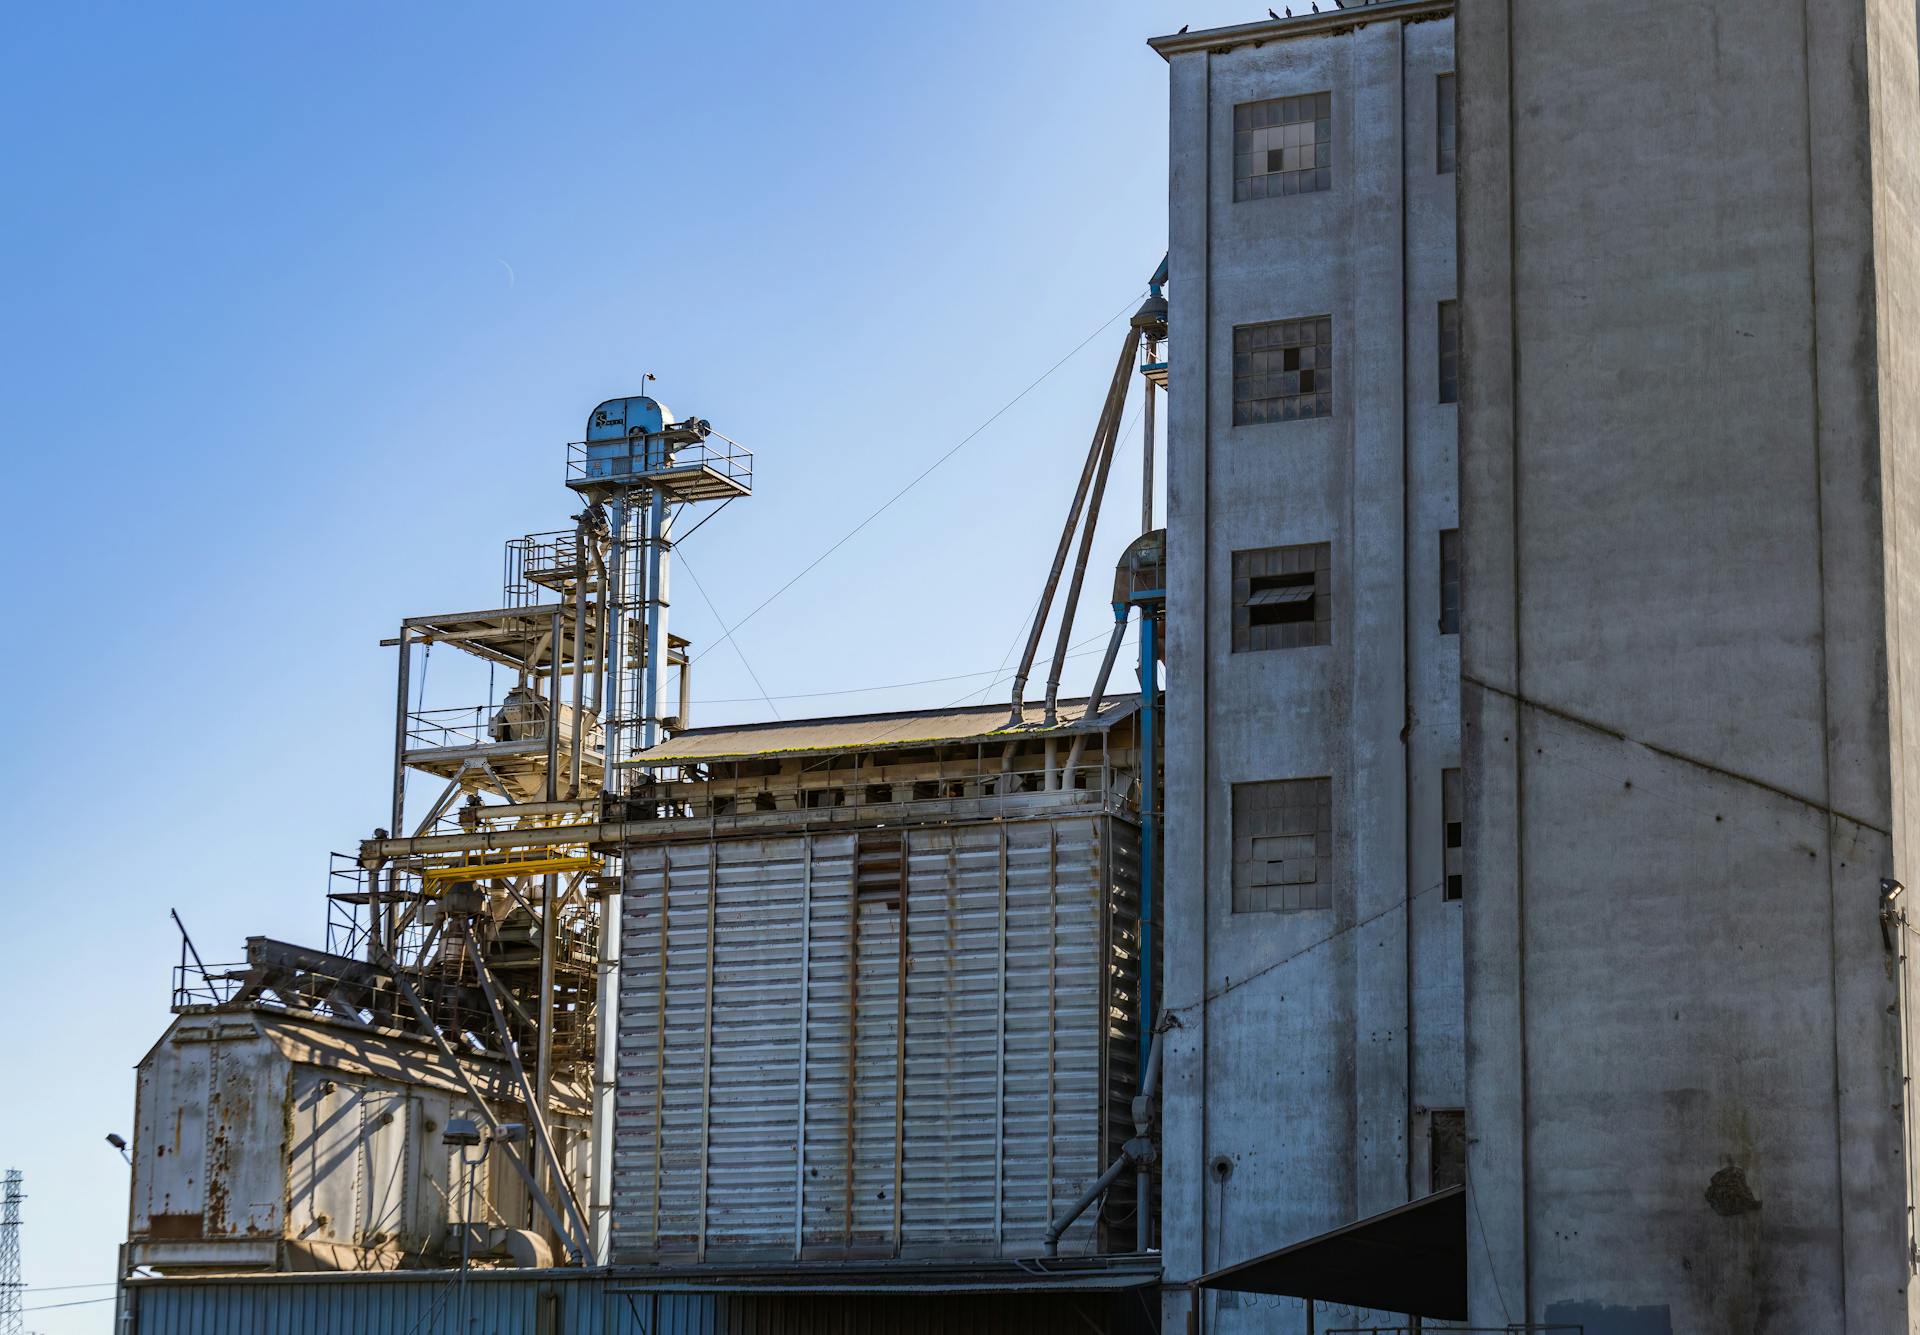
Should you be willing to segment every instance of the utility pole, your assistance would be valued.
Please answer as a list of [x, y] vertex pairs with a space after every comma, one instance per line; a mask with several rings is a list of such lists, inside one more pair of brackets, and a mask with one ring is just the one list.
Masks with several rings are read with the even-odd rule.
[[23, 1173], [16, 1169], [8, 1169], [4, 1178], [4, 1194], [0, 1198], [0, 1335], [20, 1335], [23, 1330], [21, 1247], [20, 1239]]

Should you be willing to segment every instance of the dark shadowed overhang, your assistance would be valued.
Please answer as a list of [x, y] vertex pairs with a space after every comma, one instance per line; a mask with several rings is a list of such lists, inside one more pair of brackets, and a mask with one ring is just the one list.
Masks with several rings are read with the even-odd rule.
[[1311, 1299], [1429, 1318], [1460, 1320], [1467, 1318], [1465, 1187], [1455, 1186], [1344, 1227], [1208, 1274], [1198, 1281], [1199, 1287]]

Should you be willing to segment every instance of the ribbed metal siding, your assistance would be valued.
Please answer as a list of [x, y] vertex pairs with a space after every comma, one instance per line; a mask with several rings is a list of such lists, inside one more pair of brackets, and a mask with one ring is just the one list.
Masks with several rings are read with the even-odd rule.
[[578, 1274], [501, 1274], [475, 1271], [467, 1285], [468, 1332], [460, 1331], [458, 1286], [454, 1275], [445, 1271], [421, 1276], [311, 1276], [289, 1279], [171, 1280], [129, 1287], [128, 1301], [133, 1317], [129, 1335], [343, 1335], [344, 1331], [386, 1335], [707, 1335], [728, 1329], [724, 1304], [713, 1295], [613, 1293], [604, 1277]]
[[[1101, 1161], [1109, 1164], [1133, 1133], [1131, 1106], [1139, 1085], [1142, 1029], [1139, 1013], [1140, 832], [1137, 826], [1116, 821], [1106, 825], [1105, 866], [1107, 948], [1112, 964], [1109, 993], [1103, 1018], [1107, 1067], [1103, 1085], [1107, 1095], [1105, 1146]], [[1118, 1227], [1106, 1250], [1125, 1252], [1134, 1250], [1137, 1235], [1134, 1220], [1137, 1180], [1132, 1173], [1124, 1174], [1108, 1194], [1100, 1217], [1105, 1228]]]
[[854, 912], [855, 838], [852, 834], [810, 835], [810, 898], [806, 915], [809, 931], [805, 1042], [805, 1081], [794, 1097], [805, 1099], [804, 1157], [793, 1165], [802, 1201], [802, 1229], [782, 1254], [792, 1256], [805, 1247], [805, 1239], [849, 1237], [848, 1147], [854, 1115], [851, 1097], [853, 1066], [847, 1054], [854, 963]]
[[[1127, 823], [1085, 812], [1042, 819], [845, 833], [765, 836], [634, 850], [627, 860], [615, 1155], [615, 1249], [620, 1260], [1038, 1253], [1047, 1220], [1117, 1153], [1134, 1079], [1136, 1031], [1131, 1014], [1138, 839]], [[1093, 1249], [1098, 1221], [1089, 1213], [1062, 1243], [1068, 1253]], [[909, 962], [903, 991], [899, 951], [904, 931]]]
[[[1048, 1335], [1067, 1330], [1133, 1335], [1145, 1329], [1146, 1304], [1132, 1293], [1063, 1295], [810, 1296], [648, 1293], [600, 1273], [474, 1273], [468, 1284], [470, 1335], [818, 1335]], [[387, 1335], [457, 1335], [457, 1293], [450, 1274], [439, 1272], [423, 1276], [359, 1275], [173, 1280], [139, 1284], [130, 1289], [131, 1335], [342, 1335], [347, 1332]]]

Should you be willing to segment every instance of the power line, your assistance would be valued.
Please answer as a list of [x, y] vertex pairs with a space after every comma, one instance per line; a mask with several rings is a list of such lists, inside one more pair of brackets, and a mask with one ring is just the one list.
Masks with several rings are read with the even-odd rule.
[[[873, 746], [914, 722], [914, 715], [908, 714], [893, 725], [863, 742], [861, 746]], [[964, 693], [941, 708], [952, 709], [967, 705], [976, 692], [970, 686]], [[832, 764], [833, 756], [803, 767], [802, 773], [809, 773]], [[991, 690], [993, 686], [1012, 680], [1014, 674], [1003, 670], [994, 680], [989, 682], [986, 689]], [[1118, 699], [1128, 693], [1116, 693], [1112, 698]]]
[[[1142, 294], [1136, 292], [1126, 304], [1044, 372], [923, 470], [765, 599], [738, 622], [724, 631], [720, 642], [730, 641], [734, 633], [776, 600], [1000, 418], [1102, 333], [1116, 320], [1126, 315], [1134, 309]], [[695, 662], [719, 646], [717, 642], [694, 657]]]
[[[1026, 632], [1029, 621], [1038, 613], [1042, 595], [1037, 595], [1032, 606], [1017, 626], [1012, 640], [999, 665], [994, 671], [1003, 674], [1009, 661], [1017, 650]], [[994, 682], [990, 681], [981, 689], [978, 703], [984, 704]]]
[[[778, 719], [780, 712], [773, 699], [766, 690], [745, 654], [743, 647], [730, 633], [727, 638], [749, 676], [760, 693], [760, 697]], [[724, 625], [725, 621], [682, 553], [680, 560], [681, 567], [689, 576], [718, 624]], [[681, 671], [684, 678], [688, 664], [682, 667]]]
[[106, 1281], [97, 1283], [57, 1285], [35, 1285], [25, 1286], [24, 1291], [31, 1294], [117, 1287], [117, 1281]]
[[115, 1301], [118, 1295], [108, 1295], [103, 1297], [73, 1300], [18, 1309], [22, 1313], [43, 1311], [76, 1306], [96, 1304]]
[[[792, 693], [771, 696], [711, 698], [691, 702], [700, 705], [753, 703], [763, 699], [768, 701], [809, 699], [857, 694], [866, 694], [1001, 675], [1006, 673], [1006, 662], [1004, 657], [1002, 663], [995, 668], [938, 677], [852, 688], [839, 688], [814, 692]], [[1111, 632], [1104, 631], [1099, 634], [1078, 642], [1072, 647], [1077, 650], [1096, 641], [1104, 643]], [[1069, 653], [1068, 658], [1087, 657], [1094, 651]]]
[[1178, 1016], [1200, 1009], [1247, 985], [1315, 952], [1331, 943], [1354, 933], [1391, 914], [1406, 911], [1407, 905], [1444, 886], [1444, 879], [1389, 903], [1377, 911], [1346, 926], [1338, 928], [1290, 953], [1273, 960], [1241, 977], [1228, 979], [1218, 988], [1208, 990], [1198, 1000], [1164, 1008], [1162, 1014]]
[[[1004, 671], [1007, 663], [1018, 649], [1032, 618], [1038, 613], [1040, 604], [1046, 597], [1044, 590], [1036, 598], [1033, 606], [1016, 629], [1015, 635], [1002, 659], [1000, 671]], [[1122, 425], [1116, 436], [1123, 438], [1127, 437], [1133, 422], [1144, 405], [1144, 398]], [[980, 691], [980, 703], [984, 704], [988, 694], [996, 683], [990, 682]], [[1063, 615], [1070, 618], [1076, 614], [1077, 609], [1063, 608]], [[1104, 641], [1108, 634], [1104, 632], [1094, 638]], [[1078, 656], [1070, 653], [1066, 657]], [[1092, 642], [1082, 640], [1081, 644]]]

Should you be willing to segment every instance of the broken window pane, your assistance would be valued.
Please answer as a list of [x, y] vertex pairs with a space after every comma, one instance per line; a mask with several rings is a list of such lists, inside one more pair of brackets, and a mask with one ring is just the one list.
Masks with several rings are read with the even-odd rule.
[[1234, 199], [1238, 201], [1329, 190], [1331, 183], [1331, 94], [1322, 93], [1239, 104], [1234, 108]]
[[1444, 877], [1443, 899], [1454, 902], [1463, 898], [1464, 843], [1464, 799], [1460, 769], [1448, 768], [1442, 772], [1443, 856]]
[[1330, 416], [1332, 412], [1333, 367], [1331, 317], [1319, 318], [1269, 322], [1235, 327], [1233, 338], [1233, 423], [1242, 425]]
[[1233, 872], [1233, 911], [1238, 912], [1291, 911], [1332, 908], [1331, 782], [1326, 777], [1234, 784], [1232, 794]]

